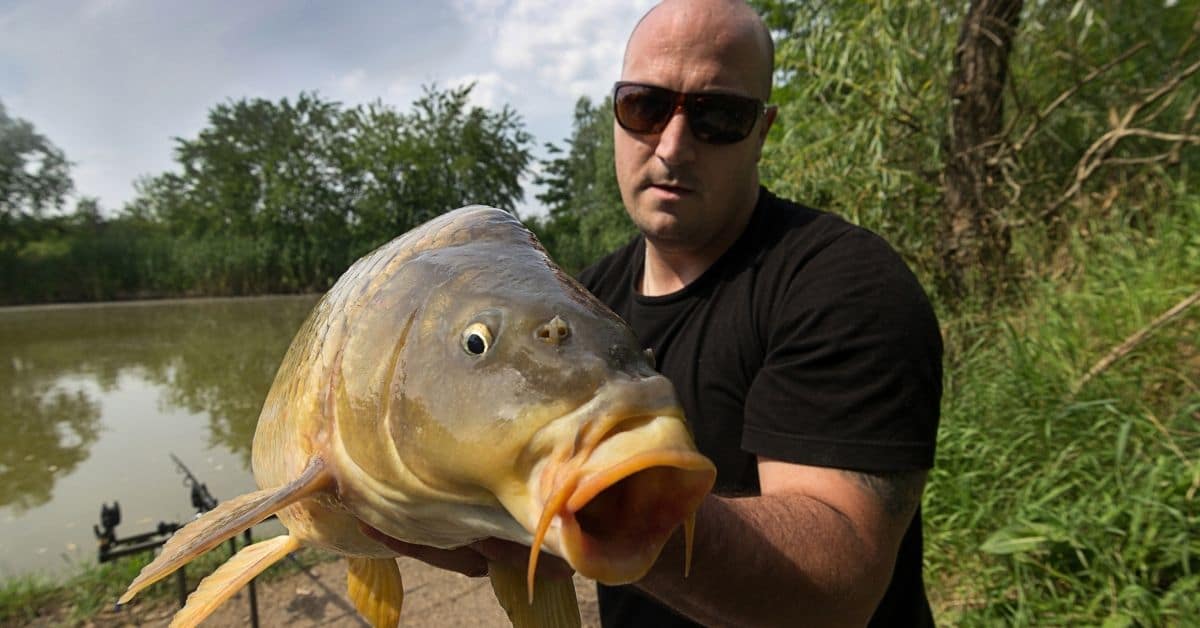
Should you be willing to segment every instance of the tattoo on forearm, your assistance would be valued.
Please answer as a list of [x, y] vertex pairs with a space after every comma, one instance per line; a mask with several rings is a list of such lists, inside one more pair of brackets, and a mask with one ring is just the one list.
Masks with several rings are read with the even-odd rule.
[[886, 513], [897, 517], [911, 514], [919, 503], [926, 477], [926, 471], [922, 470], [886, 473], [871, 473], [850, 471], [844, 472], [853, 478], [856, 482], [876, 495], [882, 503]]

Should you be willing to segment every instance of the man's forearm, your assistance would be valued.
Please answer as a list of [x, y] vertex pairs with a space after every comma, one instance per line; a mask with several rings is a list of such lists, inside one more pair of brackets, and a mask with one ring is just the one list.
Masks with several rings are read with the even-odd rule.
[[676, 534], [651, 572], [637, 585], [669, 606], [699, 622], [714, 626], [865, 625], [885, 588], [892, 565], [880, 565], [880, 549], [863, 540], [848, 517], [821, 501], [797, 495], [771, 495], [739, 498], [708, 497], [698, 514], [691, 575], [683, 579], [683, 534]]

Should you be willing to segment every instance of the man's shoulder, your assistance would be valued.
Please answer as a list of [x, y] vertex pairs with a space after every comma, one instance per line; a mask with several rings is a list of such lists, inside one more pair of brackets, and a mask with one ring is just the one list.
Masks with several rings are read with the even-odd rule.
[[878, 302], [871, 299], [860, 302], [864, 295], [887, 296], [886, 301], [900, 302], [919, 309], [928, 309], [928, 298], [915, 275], [901, 255], [884, 237], [866, 228], [850, 222], [833, 213], [810, 208], [772, 195], [754, 235], [757, 271], [752, 274], [761, 294], [773, 303], [782, 303], [789, 299], [815, 307], [836, 306], [840, 303], [854, 302], [856, 308], [878, 306]]
[[749, 243], [757, 253], [757, 261], [761, 264], [775, 263], [794, 268], [801, 268], [819, 257], [849, 255], [888, 256], [894, 254], [894, 249], [881, 237], [865, 228], [850, 222], [835, 213], [810, 207], [773, 194], [764, 188], [763, 197], [748, 234]]
[[615, 289], [631, 281], [628, 276], [639, 253], [640, 236], [635, 236], [626, 244], [602, 257], [579, 273], [578, 280], [590, 291], [598, 295], [604, 291]]

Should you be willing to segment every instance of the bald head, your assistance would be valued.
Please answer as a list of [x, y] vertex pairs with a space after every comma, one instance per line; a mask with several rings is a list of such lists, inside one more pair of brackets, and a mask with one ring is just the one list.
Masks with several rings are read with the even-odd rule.
[[628, 41], [623, 61], [623, 70], [629, 69], [632, 55], [641, 54], [651, 43], [660, 46], [685, 46], [700, 43], [714, 47], [722, 54], [745, 60], [750, 68], [756, 96], [765, 101], [769, 99], [772, 84], [774, 48], [769, 31], [759, 15], [742, 0], [664, 0], [646, 13], [635, 27]]

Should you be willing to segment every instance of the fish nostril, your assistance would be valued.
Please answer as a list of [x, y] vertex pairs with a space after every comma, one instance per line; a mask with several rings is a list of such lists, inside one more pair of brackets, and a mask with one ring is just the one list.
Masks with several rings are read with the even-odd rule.
[[536, 330], [535, 334], [538, 339], [553, 345], [557, 345], [570, 335], [570, 329], [566, 322], [559, 316], [556, 316], [548, 322], [542, 325]]

